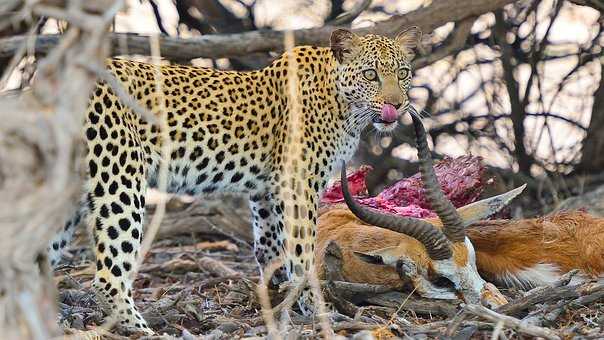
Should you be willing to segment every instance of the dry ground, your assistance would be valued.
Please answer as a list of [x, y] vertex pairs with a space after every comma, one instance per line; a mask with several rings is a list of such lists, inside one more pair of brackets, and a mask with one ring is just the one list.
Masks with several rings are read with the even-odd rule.
[[[561, 282], [555, 288], [537, 288], [528, 293], [515, 290], [502, 291], [513, 302], [499, 310], [514, 319], [487, 318], [482, 311], [475, 311], [456, 302], [422, 300], [403, 292], [385, 292], [380, 287], [331, 285], [326, 295], [340, 307], [341, 313], [335, 312], [330, 314], [332, 328], [337, 335], [363, 339], [372, 335], [376, 338], [444, 338], [449, 334], [455, 339], [490, 339], [498, 336], [502, 339], [533, 338], [532, 332], [543, 332], [548, 337], [595, 339], [604, 337], [604, 282], [594, 283], [573, 287]], [[135, 300], [153, 329], [164, 337], [222, 339], [250, 337], [265, 337], [267, 332], [256, 293], [258, 274], [251, 246], [246, 242], [221, 235], [219, 225], [214, 225], [215, 233], [161, 234], [148, 254], [135, 282]], [[90, 285], [93, 274], [92, 256], [86, 237], [81, 233], [55, 277], [60, 291], [60, 322], [69, 334], [91, 329], [104, 323], [104, 317], [93, 296]], [[302, 317], [294, 311], [287, 310], [279, 313], [277, 326], [289, 338], [303, 337], [316, 338], [321, 330], [318, 320]], [[243, 221], [247, 215], [246, 207], [236, 203], [237, 208], [227, 213], [209, 209], [198, 223], [210, 223], [218, 220], [228, 224], [233, 217]], [[104, 336], [110, 338], [124, 338], [120, 330], [114, 329]], [[343, 301], [342, 297], [348, 299], [365, 300], [355, 306]], [[272, 291], [273, 305], [277, 304], [282, 295]], [[514, 325], [517, 320], [524, 320], [518, 325]]]

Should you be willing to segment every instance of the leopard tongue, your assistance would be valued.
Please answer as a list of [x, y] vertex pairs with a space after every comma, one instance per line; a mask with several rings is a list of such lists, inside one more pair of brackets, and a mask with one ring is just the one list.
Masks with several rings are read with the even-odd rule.
[[381, 118], [384, 122], [389, 123], [395, 122], [397, 120], [398, 116], [398, 112], [394, 106], [386, 103], [382, 106], [381, 113]]

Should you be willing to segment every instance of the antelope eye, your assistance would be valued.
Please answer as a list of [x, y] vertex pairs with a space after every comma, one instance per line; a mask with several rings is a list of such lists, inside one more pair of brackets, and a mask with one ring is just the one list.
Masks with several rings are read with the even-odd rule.
[[406, 79], [410, 74], [410, 70], [407, 68], [402, 68], [398, 69], [397, 75], [400, 80]]
[[366, 79], [370, 81], [374, 81], [377, 80], [377, 72], [373, 69], [368, 69], [363, 71], [363, 75]]
[[431, 283], [438, 287], [443, 288], [455, 289], [455, 285], [452, 281], [447, 278], [443, 276], [438, 276], [438, 277], [431, 279]]

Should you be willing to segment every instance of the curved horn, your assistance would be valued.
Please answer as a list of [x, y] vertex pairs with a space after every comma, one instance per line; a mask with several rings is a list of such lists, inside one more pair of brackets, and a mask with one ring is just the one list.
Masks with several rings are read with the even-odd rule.
[[346, 166], [344, 161], [342, 161], [341, 178], [341, 183], [343, 196], [348, 207], [354, 215], [362, 221], [366, 223], [404, 234], [414, 238], [421, 242], [425, 247], [430, 258], [434, 260], [442, 260], [451, 258], [452, 254], [450, 247], [450, 243], [442, 232], [430, 224], [422, 220], [381, 213], [362, 206], [354, 199], [350, 193], [346, 173]]
[[453, 242], [465, 242], [465, 233], [464, 224], [456, 209], [443, 193], [435, 173], [432, 160], [427, 142], [426, 132], [419, 117], [411, 114], [415, 130], [420, 171], [427, 198], [432, 208], [436, 213], [443, 224], [443, 233]]

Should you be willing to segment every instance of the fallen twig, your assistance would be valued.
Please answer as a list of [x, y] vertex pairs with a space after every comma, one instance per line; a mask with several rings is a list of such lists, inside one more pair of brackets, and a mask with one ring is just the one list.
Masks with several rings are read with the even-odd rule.
[[166, 247], [157, 247], [150, 250], [150, 253], [163, 253], [170, 254], [186, 252], [196, 252], [204, 250], [225, 250], [233, 252], [239, 252], [239, 247], [235, 244], [227, 240], [221, 240], [223, 241], [209, 242], [200, 242], [193, 245], [186, 246]]
[[194, 261], [185, 259], [178, 258], [159, 264], [146, 264], [141, 267], [140, 272], [152, 272], [156, 271], [169, 272], [184, 272], [204, 270], [207, 271], [216, 276], [223, 277], [241, 277], [242, 274], [228, 267], [221, 262], [208, 257], [201, 257]]
[[524, 323], [520, 320], [513, 317], [501, 314], [479, 305], [468, 304], [463, 306], [464, 311], [474, 315], [491, 321], [495, 323], [502, 322], [508, 327], [525, 334], [553, 340], [561, 340], [560, 336], [555, 332], [553, 330]]
[[281, 311], [290, 309], [294, 304], [296, 302], [302, 291], [306, 286], [308, 282], [306, 275], [303, 280], [298, 284], [293, 287], [288, 293], [287, 295], [280, 304], [273, 308], [273, 314], [276, 315], [282, 312]]
[[224, 277], [242, 276], [242, 274], [230, 268], [221, 262], [209, 257], [203, 257], [196, 259], [196, 262], [204, 269], [208, 271], [217, 276]]
[[325, 295], [326, 301], [331, 302], [338, 311], [346, 315], [351, 317], [355, 316], [358, 311], [358, 307], [352, 303], [343, 298], [338, 294], [333, 282], [327, 282], [325, 288], [323, 291]]
[[571, 300], [576, 299], [582, 296], [598, 292], [604, 290], [604, 282], [597, 282], [593, 283], [588, 283], [577, 285], [538, 288], [533, 290], [523, 297], [509, 303], [498, 308], [497, 312], [509, 315], [515, 315], [533, 306], [538, 304], [552, 301]]

